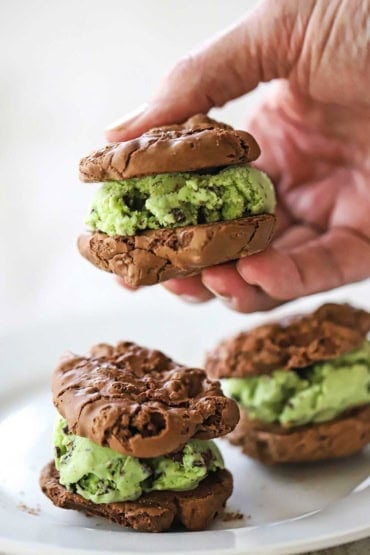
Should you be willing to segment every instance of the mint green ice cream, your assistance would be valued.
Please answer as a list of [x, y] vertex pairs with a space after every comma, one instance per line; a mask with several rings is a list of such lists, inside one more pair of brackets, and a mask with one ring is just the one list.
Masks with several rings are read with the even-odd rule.
[[68, 489], [97, 504], [134, 500], [140, 497], [142, 493], [157, 490], [164, 490], [181, 491], [194, 489], [209, 473], [224, 468], [223, 459], [217, 447], [212, 441], [200, 440], [190, 440], [185, 446], [182, 451], [172, 456], [165, 456], [149, 459], [140, 459], [120, 454], [109, 448], [100, 446], [87, 439], [69, 433], [64, 419], [59, 419], [54, 430], [55, 465], [59, 473], [59, 482]]
[[174, 173], [160, 174], [105, 183], [98, 191], [93, 201], [86, 224], [93, 231], [99, 230], [109, 235], [133, 235], [142, 230], [184, 226], [234, 219], [250, 215], [275, 212], [275, 195], [273, 185], [266, 174], [249, 166], [241, 165], [227, 167], [215, 174], [195, 173]]
[[250, 418], [270, 423], [276, 422], [286, 427], [304, 425], [310, 423], [317, 423], [332, 420], [348, 409], [364, 405], [370, 403], [370, 341], [365, 341], [362, 347], [332, 360], [316, 364], [308, 368], [294, 371], [276, 370], [272, 374], [246, 378], [234, 378], [223, 380], [224, 391], [246, 409]]

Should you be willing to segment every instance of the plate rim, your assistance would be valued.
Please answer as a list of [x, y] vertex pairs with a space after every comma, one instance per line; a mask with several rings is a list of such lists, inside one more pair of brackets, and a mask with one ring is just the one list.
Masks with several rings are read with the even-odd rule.
[[[283, 543], [261, 549], [253, 547], [253, 552], [247, 547], [219, 549], [216, 547], [214, 552], [218, 555], [298, 555], [307, 553], [314, 550], [318, 550], [335, 547], [370, 538], [370, 526], [366, 529], [362, 528], [345, 532], [335, 537], [331, 534], [312, 541], [308, 545], [305, 539], [298, 542]], [[21, 540], [17, 540], [7, 539], [0, 536], [0, 549], [4, 551], [4, 555], [104, 555], [118, 555], [117, 551], [95, 551], [78, 548], [68, 548], [50, 544], [45, 544], [38, 542], [34, 542], [26, 544]], [[172, 553], [167, 550], [167, 555], [200, 555], [211, 554], [214, 550], [180, 551], [176, 548]], [[144, 551], [122, 551], [122, 555], [148, 555], [148, 550]], [[187, 531], [183, 534], [189, 534]], [[194, 532], [200, 534], [203, 532]], [[219, 532], [215, 530], [211, 532]]]

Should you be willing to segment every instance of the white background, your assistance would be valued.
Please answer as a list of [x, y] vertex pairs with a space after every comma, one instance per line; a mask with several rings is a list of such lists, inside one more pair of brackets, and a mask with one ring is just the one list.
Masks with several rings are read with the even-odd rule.
[[[146, 307], [163, 312], [168, 307], [176, 307], [180, 318], [182, 310], [209, 310], [198, 307], [185, 308], [181, 302], [158, 286], [133, 294], [119, 288], [111, 276], [94, 268], [80, 257], [75, 246], [76, 237], [83, 228], [83, 220], [96, 185], [79, 183], [77, 176], [78, 161], [81, 156], [104, 144], [103, 128], [114, 119], [145, 101], [155, 88], [160, 78], [178, 58], [243, 15], [256, 2], [244, 0], [65, 0], [0, 0], [0, 7], [0, 261], [0, 333], [44, 319], [87, 312], [94, 314], [101, 309], [127, 310], [131, 306]], [[250, 109], [258, 92], [253, 96], [230, 104], [216, 114], [233, 124], [241, 124], [246, 110]], [[221, 306], [211, 311], [222, 319], [227, 311]]]

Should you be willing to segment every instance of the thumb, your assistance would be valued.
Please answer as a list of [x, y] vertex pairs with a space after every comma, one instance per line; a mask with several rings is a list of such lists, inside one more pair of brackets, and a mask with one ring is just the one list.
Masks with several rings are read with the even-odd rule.
[[196, 113], [207, 113], [211, 108], [223, 106], [227, 101], [238, 97], [255, 88], [259, 82], [268, 81], [277, 78], [287, 77], [299, 53], [307, 23], [315, 0], [299, 3], [294, 0], [264, 0], [241, 21], [232, 28], [217, 36], [199, 49], [178, 62], [162, 82], [156, 94], [144, 108], [118, 120], [106, 128], [107, 139], [112, 142], [126, 140], [137, 136], [152, 127], [183, 121]]

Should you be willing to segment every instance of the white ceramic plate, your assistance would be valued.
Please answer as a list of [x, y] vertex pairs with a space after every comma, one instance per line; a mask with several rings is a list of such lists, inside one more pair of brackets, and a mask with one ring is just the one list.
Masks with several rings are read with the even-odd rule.
[[73, 318], [57, 323], [50, 323], [2, 339], [0, 346], [0, 552], [26, 554], [112, 555], [117, 554], [143, 555], [149, 553], [187, 555], [292, 554], [335, 545], [370, 535], [370, 450], [346, 460], [321, 464], [268, 469], [249, 460], [224, 441], [219, 442], [228, 467], [234, 474], [235, 490], [229, 504], [229, 510], [237, 510], [244, 514], [244, 520], [215, 523], [211, 530], [203, 532], [171, 532], [163, 534], [145, 534], [123, 529], [99, 519], [89, 518], [75, 512], [57, 509], [39, 492], [38, 477], [41, 468], [51, 457], [51, 432], [54, 416], [49, 390], [50, 372], [59, 354], [68, 348], [81, 353], [92, 343], [104, 340], [114, 341], [120, 338], [128, 338], [161, 348], [179, 360], [192, 364], [199, 363], [202, 352], [223, 335], [245, 326], [246, 319], [212, 307], [202, 310], [184, 310], [180, 322], [176, 311], [150, 315], [138, 312], [78, 319]]

